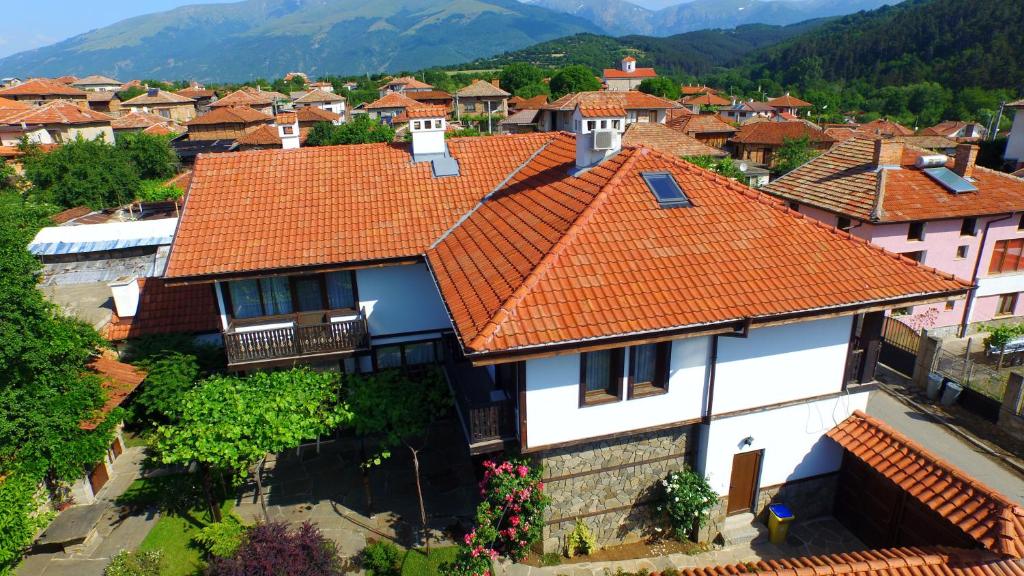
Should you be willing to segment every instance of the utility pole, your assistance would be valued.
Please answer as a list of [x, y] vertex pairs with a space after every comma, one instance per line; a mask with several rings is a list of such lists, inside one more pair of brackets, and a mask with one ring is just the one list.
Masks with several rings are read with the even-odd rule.
[[994, 124], [989, 131], [989, 137], [990, 141], [995, 140], [997, 134], [999, 129], [999, 127], [1005, 104], [1004, 100], [1000, 105]]

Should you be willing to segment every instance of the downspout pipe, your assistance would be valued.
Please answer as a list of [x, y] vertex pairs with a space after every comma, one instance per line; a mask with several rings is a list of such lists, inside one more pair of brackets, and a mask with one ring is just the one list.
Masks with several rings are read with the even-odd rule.
[[987, 239], [990, 229], [993, 224], [1008, 220], [1015, 216], [1015, 211], [1005, 216], [988, 221], [985, 226], [978, 249], [978, 252], [971, 277], [972, 285], [968, 292], [964, 311], [959, 331], [958, 337], [962, 338], [966, 336], [970, 318], [973, 308], [978, 286], [978, 277], [985, 246], [987, 245]]

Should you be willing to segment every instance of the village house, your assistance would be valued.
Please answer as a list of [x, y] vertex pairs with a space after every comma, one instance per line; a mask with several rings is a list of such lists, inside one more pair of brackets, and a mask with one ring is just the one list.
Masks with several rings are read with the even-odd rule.
[[339, 125], [344, 122], [344, 118], [338, 114], [313, 106], [306, 106], [308, 107], [299, 108], [295, 111], [300, 127], [304, 129], [313, 127], [317, 124], [323, 122], [328, 122], [334, 125]]
[[731, 102], [714, 94], [707, 93], [705, 94], [692, 95], [680, 99], [679, 102], [694, 114], [700, 114], [703, 109], [716, 109], [723, 106], [728, 106]]
[[451, 111], [454, 101], [454, 96], [447, 92], [440, 90], [430, 90], [428, 91], [415, 91], [409, 92], [405, 95], [414, 100], [424, 105], [433, 106], [443, 106]]
[[967, 300], [904, 308], [897, 313], [915, 317], [915, 322], [940, 334], [965, 331], [971, 324], [1024, 315], [1024, 306], [1019, 295], [1024, 291], [1024, 259], [1020, 258], [1024, 244], [1024, 180], [976, 165], [977, 147], [968, 143], [957, 145], [955, 158], [908, 146], [893, 139], [873, 140], [857, 138], [844, 142], [770, 184], [764, 190], [783, 199], [801, 213], [915, 261], [976, 284]]
[[721, 158], [729, 155], [724, 150], [710, 146], [682, 132], [671, 128], [664, 124], [654, 123], [632, 123], [627, 126], [622, 142], [624, 146], [647, 147], [671, 156], [682, 158], [702, 156], [708, 156]]
[[954, 140], [941, 136], [919, 135], [910, 135], [908, 136], [896, 136], [893, 139], [906, 145], [929, 150], [951, 156], [955, 155], [958, 142]]
[[[331, 93], [335, 93], [334, 85], [330, 82], [324, 81], [315, 81], [317, 82], [307, 83], [310, 90], [320, 90], [324, 92]], [[348, 84], [353, 84], [351, 83], [345, 83]]]
[[603, 91], [571, 93], [541, 107], [541, 115], [538, 121], [539, 130], [545, 131], [574, 130], [573, 114], [578, 106], [591, 107], [607, 107], [622, 108], [626, 113], [626, 123], [642, 122], [665, 123], [670, 111], [683, 109], [678, 102], [636, 91], [621, 92]]
[[386, 122], [394, 122], [405, 115], [406, 110], [410, 108], [414, 108], [422, 106], [422, 104], [397, 91], [385, 93], [384, 96], [373, 102], [365, 105], [364, 109], [372, 118], [379, 119]]
[[798, 117], [803, 109], [812, 107], [813, 104], [792, 96], [788, 92], [782, 96], [768, 100], [766, 103], [777, 111], [779, 115], [786, 115], [790, 117]]
[[583, 514], [601, 544], [638, 540], [654, 510], [644, 494], [669, 471], [689, 466], [708, 478], [721, 498], [721, 514], [760, 513], [766, 499], [780, 493], [807, 503], [806, 515], [831, 491], [844, 451], [825, 437], [833, 425], [867, 404], [885, 309], [962, 298], [970, 286], [786, 209], [783, 203], [654, 149], [621, 145], [628, 121], [625, 108], [576, 106], [570, 132], [445, 139], [445, 109], [410, 108], [411, 142], [216, 154], [199, 158], [163, 279], [170, 285], [211, 286], [230, 370], [242, 372], [298, 364], [350, 372], [434, 365], [446, 367], [467, 444], [474, 455], [512, 449], [543, 463], [550, 505], [544, 547], [552, 551]]
[[87, 101], [89, 109], [113, 116], [117, 116], [121, 114], [121, 103], [116, 92], [95, 90], [87, 92]]
[[538, 120], [540, 117], [540, 111], [536, 109], [522, 109], [513, 113], [499, 122], [499, 129], [502, 134], [521, 134], [538, 131]]
[[636, 65], [636, 59], [631, 56], [626, 56], [620, 61], [620, 65], [618, 69], [612, 68], [604, 69], [602, 73], [602, 81], [608, 90], [613, 91], [628, 91], [637, 89], [643, 80], [657, 77], [656, 71], [652, 68], [638, 68]]
[[690, 96], [704, 94], [713, 94], [717, 95], [718, 91], [705, 85], [685, 85], [680, 87], [681, 96], [685, 97]]
[[383, 97], [389, 93], [393, 92], [407, 95], [412, 92], [421, 92], [434, 90], [434, 86], [428, 84], [410, 76], [405, 76], [392, 79], [379, 88], [379, 96]]
[[705, 115], [695, 115], [677, 115], [667, 121], [666, 125], [687, 135], [709, 146], [717, 148], [724, 148], [729, 140], [739, 130], [722, 120], [718, 115], [711, 114]]
[[979, 123], [958, 121], [945, 121], [931, 127], [923, 129], [919, 132], [922, 135], [940, 136], [952, 139], [961, 142], [975, 142], [983, 139], [987, 136], [987, 131], [985, 127]]
[[289, 101], [289, 98], [277, 92], [267, 91], [258, 88], [245, 87], [230, 93], [210, 104], [211, 109], [241, 106], [248, 107], [267, 115], [275, 114], [279, 103]]
[[277, 115], [273, 124], [264, 124], [238, 138], [236, 142], [238, 150], [289, 149], [299, 148], [308, 136], [309, 128], [301, 128], [298, 115], [294, 112], [284, 112]]
[[766, 122], [746, 123], [729, 141], [734, 148], [733, 157], [742, 160], [748, 160], [771, 168], [775, 162], [775, 152], [785, 144], [786, 140], [792, 140], [807, 138], [812, 150], [827, 150], [836, 140], [823, 131], [803, 121]]
[[213, 107], [209, 113], [197, 117], [186, 123], [187, 133], [171, 141], [171, 145], [182, 162], [188, 164], [194, 161], [198, 154], [226, 152], [235, 149], [237, 140], [246, 134], [274, 121], [274, 117], [247, 106]]
[[22, 79], [15, 77], [4, 77], [0, 79], [0, 88], [7, 88], [17, 86], [22, 83]]
[[343, 117], [346, 115], [346, 99], [332, 92], [327, 92], [318, 89], [314, 89], [293, 100], [293, 105], [295, 109], [299, 109], [309, 107], [314, 107], [319, 108]]
[[121, 107], [132, 112], [149, 113], [157, 115], [176, 123], [185, 123], [196, 117], [195, 101], [190, 98], [171, 92], [156, 88], [150, 88], [144, 93], [121, 103]]
[[522, 98], [518, 96], [513, 96], [509, 98], [507, 104], [510, 114], [514, 113], [521, 110], [539, 110], [540, 108], [548, 103], [548, 96], [544, 94], [541, 94], [531, 98]]
[[773, 119], [778, 115], [778, 111], [770, 105], [764, 102], [753, 101], [752, 99], [745, 102], [738, 102], [734, 101], [731, 105], [721, 108], [717, 111], [721, 117], [728, 122], [739, 124], [743, 124], [753, 119]]
[[110, 123], [116, 138], [125, 133], [143, 132], [149, 134], [181, 134], [185, 132], [185, 128], [180, 124], [172, 122], [162, 116], [145, 112], [132, 112], [115, 118]]
[[1007, 144], [1004, 153], [1004, 160], [1010, 165], [1011, 169], [1016, 170], [1024, 168], [1024, 99], [1006, 104], [1006, 109], [1015, 111], [1011, 130], [1008, 136]]
[[85, 91], [116, 92], [120, 91], [123, 84], [122, 82], [105, 76], [97, 75], [91, 75], [86, 77], [76, 79], [70, 82], [70, 85]]
[[49, 79], [33, 79], [11, 87], [0, 89], [0, 98], [18, 101], [36, 105], [41, 105], [56, 100], [63, 100], [71, 102], [83, 109], [88, 109], [87, 93], [77, 88]]
[[197, 114], [202, 114], [208, 112], [211, 104], [217, 100], [217, 96], [215, 91], [206, 89], [198, 85], [194, 85], [176, 92], [176, 94], [193, 100]]
[[111, 126], [112, 118], [105, 114], [81, 108], [69, 101], [53, 101], [39, 107], [31, 106], [23, 108], [3, 108], [0, 103], [0, 146], [17, 146], [23, 136], [35, 144], [57, 144], [70, 142], [79, 137], [89, 140], [100, 138], [109, 143], [114, 143], [114, 134]]
[[508, 98], [512, 95], [498, 87], [498, 80], [488, 81], [477, 79], [469, 85], [458, 90], [455, 94], [455, 116], [460, 119], [463, 115], [476, 115], [495, 114], [503, 116], [508, 116]]
[[886, 118], [881, 118], [859, 125], [859, 129], [867, 133], [873, 134], [886, 137], [903, 136], [909, 136], [914, 135], [914, 130]]

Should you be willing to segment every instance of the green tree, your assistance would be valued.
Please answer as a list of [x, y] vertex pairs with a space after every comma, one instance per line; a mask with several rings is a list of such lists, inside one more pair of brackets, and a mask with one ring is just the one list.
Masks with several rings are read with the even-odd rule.
[[724, 176], [746, 182], [746, 176], [730, 157], [718, 158], [710, 156], [693, 156], [684, 158], [691, 163]]
[[556, 98], [563, 96], [569, 93], [588, 91], [595, 91], [601, 89], [601, 83], [589, 67], [581, 65], [571, 65], [562, 69], [552, 77], [549, 84], [552, 95]]
[[145, 134], [140, 132], [126, 134], [118, 137], [115, 148], [123, 153], [135, 168], [140, 179], [168, 179], [175, 175], [179, 167], [178, 157], [170, 145], [170, 140], [168, 136]]
[[785, 138], [783, 145], [779, 148], [775, 154], [775, 161], [774, 170], [781, 175], [789, 172], [810, 160], [817, 155], [816, 151], [811, 147], [809, 139], [806, 135], [799, 138]]
[[47, 153], [28, 154], [25, 158], [25, 175], [45, 200], [66, 208], [83, 205], [98, 209], [122, 205], [134, 200], [140, 189], [140, 181], [135, 168], [123, 152], [114, 146], [99, 139], [87, 140], [80, 137]]
[[673, 100], [680, 98], [680, 88], [678, 84], [670, 78], [663, 76], [656, 76], [658, 77], [644, 79], [638, 86], [638, 91], [654, 95]]
[[348, 422], [352, 418], [347, 406], [339, 401], [341, 388], [339, 374], [315, 372], [307, 368], [296, 368], [288, 371], [267, 373], [258, 372], [246, 377], [214, 376], [204, 380], [183, 395], [177, 420], [157, 429], [156, 449], [164, 463], [187, 465], [194, 462], [199, 464], [203, 489], [214, 522], [222, 521], [220, 508], [214, 500], [212, 487], [214, 476], [226, 473], [236, 478], [244, 476], [251, 466], [267, 454], [295, 447], [304, 441], [312, 440]]
[[426, 440], [430, 425], [447, 410], [451, 403], [451, 395], [438, 368], [430, 368], [415, 380], [399, 370], [386, 370], [370, 375], [350, 375], [349, 380], [348, 402], [351, 408], [355, 432], [361, 436], [379, 437], [378, 451], [369, 462], [378, 463], [397, 447], [404, 446], [410, 451], [413, 461], [422, 526], [429, 550], [429, 534], [426, 523], [426, 515], [421, 486], [418, 454]]
[[338, 126], [325, 122], [316, 124], [310, 132], [306, 142], [306, 146], [323, 146], [345, 144], [355, 144], [393, 141], [395, 137], [395, 129], [366, 115], [358, 115], [350, 121]]
[[517, 93], [518, 90], [529, 85], [541, 84], [544, 77], [544, 72], [538, 67], [528, 63], [522, 62], [517, 62], [504, 66], [499, 75], [501, 87], [505, 90], [511, 93]]
[[514, 91], [514, 95], [523, 98], [527, 99], [542, 95], [550, 95], [550, 89], [545, 83], [535, 83], [523, 86]]

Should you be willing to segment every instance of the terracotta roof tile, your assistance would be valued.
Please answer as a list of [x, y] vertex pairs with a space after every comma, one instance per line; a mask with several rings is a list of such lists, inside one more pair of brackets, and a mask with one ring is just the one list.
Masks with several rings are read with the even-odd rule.
[[944, 121], [931, 127], [920, 130], [920, 135], [933, 135], [950, 137], [955, 133], [972, 124], [967, 122], [959, 121]]
[[554, 134], [549, 133], [481, 138], [453, 138], [447, 142], [453, 156], [459, 163], [461, 176], [448, 178], [432, 178], [430, 162], [411, 163], [408, 144], [367, 144], [219, 154], [200, 157], [196, 163], [191, 187], [165, 273], [171, 278], [420, 256], [435, 240]]
[[551, 110], [574, 111], [578, 105], [611, 106], [618, 106], [627, 110], [634, 109], [670, 109], [682, 107], [678, 102], [636, 91], [593, 91], [589, 92], [570, 93], [541, 108]]
[[737, 134], [732, 138], [732, 142], [751, 144], [782, 145], [786, 139], [797, 139], [805, 136], [813, 143], [829, 143], [837, 141], [822, 130], [814, 128], [802, 121], [786, 121], [784, 122], [761, 122], [743, 125]]
[[[651, 333], [691, 326], [722, 325], [781, 314], [804, 313], [923, 295], [962, 294], [968, 285], [789, 211], [782, 203], [684, 161], [644, 148], [628, 148], [574, 178], [575, 146], [573, 135], [560, 134], [428, 252], [428, 259], [463, 346], [470, 353], [505, 351], [601, 338]], [[661, 208], [641, 176], [643, 172], [669, 172], [692, 202], [693, 207]]]
[[168, 119], [153, 113], [139, 112], [133, 112], [114, 118], [111, 122], [112, 128], [116, 130], [135, 129], [142, 129], [157, 125], [169, 123]]
[[5, 98], [0, 98], [0, 110], [22, 110], [29, 109], [33, 107], [32, 105], [23, 101], [12, 100]]
[[129, 318], [121, 318], [114, 313], [110, 322], [101, 330], [101, 335], [108, 340], [115, 341], [155, 334], [178, 333], [194, 333], [213, 332], [219, 330], [218, 313], [212, 287], [205, 284], [175, 286], [167, 285], [163, 279], [155, 278], [138, 278], [140, 294], [136, 316]]
[[449, 101], [453, 99], [453, 96], [447, 92], [439, 90], [430, 90], [428, 91], [414, 91], [404, 94], [408, 97], [419, 102], [439, 100]]
[[406, 118], [410, 119], [446, 117], [448, 114], [448, 108], [444, 106], [438, 106], [420, 105], [420, 106], [408, 108], [405, 114]]
[[956, 141], [943, 136], [925, 135], [910, 135], [908, 136], [896, 136], [893, 139], [911, 146], [933, 150], [948, 149], [955, 149], [958, 144]]
[[518, 109], [539, 109], [547, 104], [548, 100], [547, 96], [543, 94], [527, 99], [515, 96], [509, 99], [508, 104]]
[[46, 79], [33, 79], [16, 86], [0, 89], [0, 97], [9, 96], [60, 96], [77, 97], [83, 99], [87, 98], [86, 92], [74, 87], [54, 80]]
[[476, 80], [469, 85], [458, 90], [456, 94], [459, 98], [472, 97], [507, 97], [512, 95], [488, 81], [482, 80]]
[[885, 423], [858, 410], [826, 434], [853, 455], [896, 484], [909, 495], [955, 524], [985, 548], [993, 552], [1017, 558], [1024, 558], [1024, 508], [969, 475], [890, 427]]
[[335, 122], [342, 118], [339, 114], [313, 106], [298, 108], [295, 112], [300, 123]]
[[185, 88], [176, 92], [176, 94], [195, 100], [206, 98], [211, 98], [216, 95], [216, 91], [212, 90], [196, 88]]
[[[977, 192], [953, 194], [912, 165], [916, 159], [929, 151], [906, 146], [902, 158], [902, 167], [897, 170], [887, 170], [881, 210], [875, 217], [878, 222], [900, 222], [998, 214], [1024, 210], [1024, 180], [976, 165], [973, 177]], [[874, 164], [874, 141], [858, 137], [842, 142], [800, 167], [770, 183], [763, 190], [771, 194], [865, 221], [871, 221], [878, 194], [878, 173]]]
[[613, 79], [638, 78], [652, 78], [658, 76], [654, 68], [644, 68], [638, 67], [632, 72], [626, 72], [620, 69], [608, 68], [603, 70], [602, 74], [604, 78]]
[[703, 94], [693, 95], [679, 100], [682, 104], [706, 106], [727, 106], [731, 102], [714, 94], [707, 93]]
[[860, 128], [866, 132], [872, 133], [884, 136], [907, 136], [915, 134], [913, 130], [887, 119], [879, 119], [862, 124]]
[[115, 92], [107, 91], [89, 91], [87, 94], [87, 101], [91, 103], [97, 102], [95, 103], [112, 102], [118, 98]]
[[121, 404], [146, 378], [146, 372], [129, 364], [124, 363], [102, 356], [96, 356], [86, 365], [89, 370], [99, 375], [102, 379], [101, 385], [106, 396], [106, 400], [104, 404], [91, 419], [81, 422], [78, 427], [85, 430], [93, 430], [103, 422], [107, 415]]
[[196, 117], [186, 123], [187, 126], [200, 125], [266, 123], [274, 121], [272, 117], [252, 108], [245, 106], [230, 106], [228, 107], [213, 108], [210, 112]]
[[690, 115], [682, 116], [678, 115], [666, 121], [666, 125], [673, 129], [678, 130], [686, 134], [703, 134], [714, 133], [733, 134], [739, 130], [721, 119], [718, 115], [710, 114], [704, 114], [700, 115]]
[[87, 206], [80, 206], [67, 209], [51, 216], [51, 220], [56, 224], [62, 224], [91, 213], [93, 210]]
[[810, 107], [814, 105], [788, 94], [768, 100], [766, 103], [771, 106], [777, 108], [793, 108]]
[[[244, 146], [273, 146], [282, 147], [282, 141], [276, 126], [272, 125], [262, 125], [248, 132], [236, 140], [237, 144]], [[300, 128], [300, 143], [304, 143], [308, 136], [309, 128]]]
[[265, 91], [258, 91], [254, 89], [241, 89], [228, 94], [214, 102], [210, 104], [211, 108], [219, 108], [235, 106], [264, 107], [273, 105], [280, 93]]
[[623, 144], [631, 146], [646, 146], [672, 156], [679, 157], [702, 156], [727, 156], [725, 151], [705, 144], [681, 132], [659, 123], [633, 123], [628, 126], [623, 138]]
[[410, 76], [405, 76], [396, 78], [388, 82], [387, 85], [401, 85], [405, 88], [420, 89], [426, 89], [433, 88], [433, 86]]
[[366, 109], [404, 108], [421, 106], [422, 104], [398, 92], [388, 92], [390, 93], [365, 106]]
[[82, 108], [71, 102], [63, 100], [57, 100], [38, 107], [31, 107], [12, 114], [0, 112], [0, 124], [15, 125], [25, 124], [30, 125], [65, 125], [109, 123], [113, 120], [110, 116], [99, 112]]
[[275, 120], [275, 124], [295, 124], [298, 120], [297, 114], [294, 112], [281, 112], [276, 115]]
[[699, 94], [717, 94], [717, 91], [715, 89], [705, 86], [686, 85], [681, 87], [681, 93], [683, 96], [687, 96]]
[[310, 103], [327, 102], [331, 103], [336, 102], [346, 102], [345, 98], [339, 95], [318, 89], [316, 89], [306, 93], [306, 94], [295, 100], [296, 103]]
[[77, 78], [69, 83], [76, 86], [112, 85], [122, 85], [120, 81], [101, 75], [91, 75], [83, 78]]
[[579, 107], [580, 113], [583, 118], [595, 118], [624, 117], [627, 115], [626, 110], [620, 106], [591, 104], [581, 104]]
[[122, 103], [123, 107], [164, 105], [179, 104], [194, 104], [194, 100], [188, 97], [172, 92], [156, 89], [155, 93], [151, 94], [147, 92], [134, 97]]

